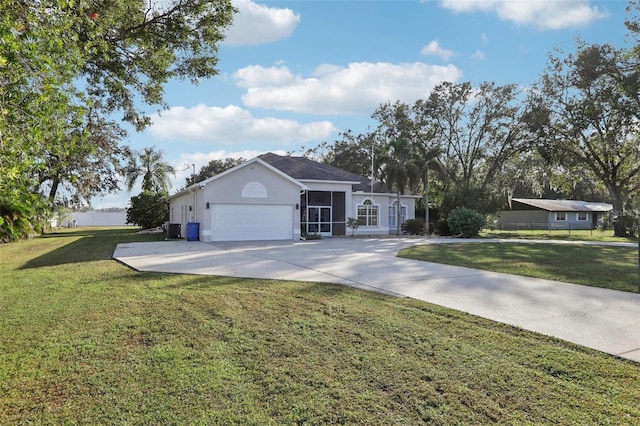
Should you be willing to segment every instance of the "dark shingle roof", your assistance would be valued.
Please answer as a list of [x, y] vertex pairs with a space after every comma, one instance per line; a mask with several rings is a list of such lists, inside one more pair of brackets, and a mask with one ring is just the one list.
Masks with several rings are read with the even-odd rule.
[[[371, 180], [366, 177], [328, 165], [320, 163], [304, 157], [280, 156], [270, 152], [259, 156], [260, 159], [297, 180], [341, 181], [344, 182], [359, 182], [353, 185], [353, 191], [371, 191]], [[378, 182], [374, 182], [374, 192], [380, 193], [385, 191], [384, 185]]]

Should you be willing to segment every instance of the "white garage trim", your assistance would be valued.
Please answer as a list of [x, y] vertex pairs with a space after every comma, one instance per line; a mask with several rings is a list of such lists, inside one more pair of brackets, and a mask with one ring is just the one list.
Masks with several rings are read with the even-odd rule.
[[232, 204], [213, 204], [211, 207], [212, 241], [239, 241], [262, 240], [293, 240], [294, 212], [294, 207], [290, 205], [266, 205]]

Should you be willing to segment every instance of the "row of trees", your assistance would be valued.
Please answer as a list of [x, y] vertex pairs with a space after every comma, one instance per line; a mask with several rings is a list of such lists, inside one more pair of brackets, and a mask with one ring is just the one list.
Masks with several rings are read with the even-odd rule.
[[[493, 213], [507, 206], [509, 196], [611, 200], [615, 216], [637, 215], [640, 184], [640, 73], [637, 50], [617, 49], [609, 45], [587, 45], [579, 41], [575, 54], [550, 56], [547, 68], [533, 87], [521, 88], [514, 84], [500, 85], [487, 81], [474, 88], [470, 83], [441, 83], [427, 97], [412, 104], [400, 102], [382, 104], [373, 114], [378, 126], [369, 133], [356, 135], [346, 130], [334, 144], [325, 143], [305, 153], [332, 165], [364, 175], [371, 175], [371, 150], [375, 156], [374, 177], [386, 183], [388, 188], [401, 194], [407, 190], [423, 192], [439, 207], [440, 219], [444, 219], [452, 209], [462, 206], [486, 213]], [[615, 229], [617, 236], [625, 236], [624, 220], [619, 220]], [[634, 20], [628, 24], [630, 30], [639, 33]]]
[[163, 87], [171, 79], [185, 79], [194, 82], [217, 74], [217, 48], [235, 12], [229, 0], [171, 0], [163, 2], [144, 0], [102, 0], [89, 2], [73, 0], [0, 0], [0, 240], [11, 240], [39, 232], [43, 221], [57, 204], [64, 202], [60, 197], [61, 189], [70, 196], [68, 203], [81, 206], [94, 196], [118, 190], [120, 179], [137, 156], [125, 143], [127, 134], [115, 117], [119, 116], [138, 130], [143, 130], [150, 121], [140, 108], [144, 104], [164, 107]]
[[[565, 55], [561, 52], [551, 54], [546, 68], [536, 83], [526, 89], [515, 84], [498, 85], [487, 81], [475, 87], [468, 82], [458, 84], [443, 82], [432, 90], [428, 97], [411, 104], [398, 101], [381, 104], [372, 115], [378, 126], [372, 131], [357, 135], [346, 129], [334, 143], [325, 143], [304, 153], [328, 164], [366, 176], [371, 174], [371, 157], [375, 157], [373, 176], [399, 195], [408, 190], [425, 194], [424, 205], [438, 205], [438, 219], [443, 222], [455, 207], [465, 207], [489, 214], [505, 208], [510, 197], [538, 197], [595, 200], [609, 200], [614, 206], [614, 217], [638, 216], [640, 181], [640, 42], [631, 49], [618, 49], [610, 45], [591, 45], [578, 41], [575, 53]], [[190, 184], [236, 165], [239, 160], [228, 159], [211, 163], [186, 182]], [[631, 1], [626, 26], [636, 39], [640, 34], [640, 25], [635, 15], [638, 10], [638, 1]], [[626, 235], [625, 220], [616, 220], [615, 235]]]

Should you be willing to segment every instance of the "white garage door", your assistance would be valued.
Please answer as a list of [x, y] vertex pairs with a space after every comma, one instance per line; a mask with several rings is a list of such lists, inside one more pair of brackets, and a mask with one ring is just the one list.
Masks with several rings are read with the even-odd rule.
[[289, 205], [232, 205], [212, 204], [212, 241], [239, 241], [262, 240], [287, 240], [293, 238], [293, 207]]

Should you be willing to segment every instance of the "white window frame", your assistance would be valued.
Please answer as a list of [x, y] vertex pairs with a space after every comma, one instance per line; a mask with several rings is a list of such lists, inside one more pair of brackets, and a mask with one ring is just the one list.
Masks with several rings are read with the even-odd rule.
[[563, 221], [561, 222], [567, 221], [567, 216], [566, 212], [556, 212], [555, 215], [555, 220], [558, 221]]
[[[307, 206], [306, 224], [307, 232], [311, 234], [316, 234], [331, 235], [332, 231], [332, 206], [317, 206]], [[323, 221], [322, 216], [323, 210], [328, 211], [328, 215], [329, 221]], [[313, 209], [317, 210], [317, 220], [312, 221], [312, 215], [311, 213]], [[312, 231], [310, 227], [317, 227], [317, 229]], [[327, 224], [328, 226], [328, 230], [326, 230]], [[325, 230], [322, 230], [324, 226]]]
[[[589, 220], [589, 216], [587, 212], [577, 212], [576, 215], [577, 221], [587, 221]], [[584, 215], [584, 218], [581, 218], [581, 215]]]
[[[360, 227], [366, 227], [370, 228], [379, 226], [379, 205], [374, 203], [373, 200], [368, 198], [364, 200], [356, 206], [356, 218], [358, 221]], [[361, 210], [364, 210], [364, 215], [360, 214]], [[363, 216], [364, 218], [364, 222], [360, 221]]]
[[[389, 227], [397, 227], [396, 219], [397, 217], [397, 208], [398, 202], [396, 199], [389, 207]], [[407, 209], [406, 205], [400, 203], [401, 208], [400, 215], [400, 224], [402, 225], [406, 220], [406, 213]]]

